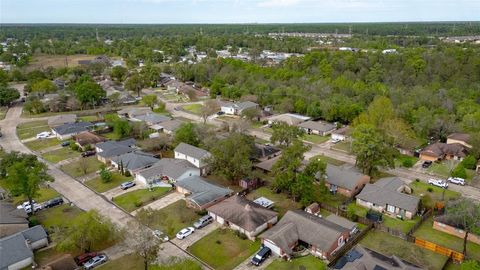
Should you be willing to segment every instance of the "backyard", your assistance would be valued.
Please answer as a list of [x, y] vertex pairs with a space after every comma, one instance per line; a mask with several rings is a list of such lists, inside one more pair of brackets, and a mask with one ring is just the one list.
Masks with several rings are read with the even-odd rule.
[[349, 153], [351, 152], [351, 143], [352, 142], [342, 141], [333, 145], [332, 148], [337, 150]]
[[76, 151], [75, 151], [68, 147], [64, 147], [53, 151], [47, 152], [42, 155], [43, 158], [48, 161], [53, 163], [57, 163], [64, 160], [72, 158], [80, 157], [80, 153]]
[[269, 187], [261, 187], [247, 194], [247, 199], [254, 200], [260, 197], [264, 197], [274, 202], [273, 210], [277, 211], [280, 217], [284, 215], [288, 210], [300, 209], [301, 205], [298, 202], [294, 202], [283, 193], [276, 193], [272, 191]]
[[116, 187], [123, 183], [123, 182], [131, 180], [133, 178], [130, 176], [128, 177], [120, 174], [120, 173], [115, 172], [113, 173], [112, 174], [112, 178], [110, 182], [104, 183], [101, 178], [100, 176], [84, 183], [87, 185], [87, 186], [100, 193], [107, 191]]
[[217, 270], [228, 270], [234, 268], [260, 249], [260, 242], [258, 241], [253, 242], [248, 239], [241, 239], [233, 230], [227, 229], [217, 229], [193, 244], [192, 246], [187, 249], [189, 251], [212, 267]]
[[[96, 268], [96, 269], [101, 270], [136, 269], [143, 269], [144, 265], [143, 264], [143, 259], [139, 256], [135, 254], [128, 254], [118, 259], [112, 260]], [[149, 265], [148, 269], [153, 270], [182, 270], [186, 269], [191, 270], [201, 270], [202, 268], [195, 262], [191, 260], [182, 260], [184, 261], [174, 262], [171, 264], [165, 265], [154, 265], [156, 264]]]
[[74, 162], [61, 166], [62, 171], [72, 176], [73, 177], [78, 177], [95, 172], [100, 169], [100, 168], [102, 164], [101, 162], [97, 160], [96, 156], [90, 156], [92, 157], [83, 158], [78, 161], [79, 162]]
[[199, 115], [201, 114], [201, 110], [203, 106], [200, 104], [190, 104], [182, 107], [184, 110], [190, 112], [194, 114]]
[[22, 140], [34, 137], [39, 133], [46, 131], [51, 131], [51, 130], [47, 123], [47, 120], [41, 120], [37, 121], [34, 121], [26, 123], [20, 124], [17, 127], [17, 136], [18, 136], [20, 140]]
[[416, 223], [420, 221], [420, 217], [419, 216], [415, 216], [415, 218], [411, 220], [406, 219], [402, 220], [397, 218], [393, 218], [386, 215], [383, 215], [383, 225], [390, 228], [401, 231], [406, 234], [407, 233], [413, 228]]
[[291, 261], [287, 261], [280, 259], [275, 259], [265, 270], [321, 270], [326, 269], [326, 265], [319, 259], [311, 255], [309, 255], [304, 257], [292, 259]]
[[113, 198], [113, 202], [114, 202], [119, 206], [128, 212], [131, 212], [137, 209], [166, 195], [170, 190], [170, 188], [162, 187], [158, 187], [151, 189], [141, 189], [129, 192]]

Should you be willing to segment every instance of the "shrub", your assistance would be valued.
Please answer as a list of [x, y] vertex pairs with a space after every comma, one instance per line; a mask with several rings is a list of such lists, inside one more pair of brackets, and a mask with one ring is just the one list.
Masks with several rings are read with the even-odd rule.
[[79, 149], [80, 149], [78, 145], [74, 143], [72, 143], [71, 142], [70, 147], [73, 151], [79, 151]]
[[418, 179], [415, 179], [416, 182], [420, 182], [420, 179], [416, 178]]
[[469, 169], [475, 170], [476, 168], [477, 161], [475, 157], [471, 155], [468, 155], [468, 156], [464, 158], [464, 160], [460, 163], [464, 168]]
[[459, 177], [465, 179], [467, 178], [467, 173], [465, 169], [462, 165], [463, 164], [460, 164], [456, 166], [456, 167], [452, 172], [452, 176], [455, 177]]
[[427, 190], [427, 191], [431, 193], [432, 191], [433, 193], [433, 188], [432, 187], [428, 187]]
[[141, 207], [143, 203], [139, 201], [135, 201], [134, 204], [135, 207]]
[[102, 168], [100, 172], [100, 176], [103, 183], [107, 183], [112, 181], [112, 176], [111, 172], [106, 169], [107, 168]]
[[215, 243], [219, 245], [222, 243], [220, 240], [216, 240]]
[[243, 240], [246, 240], [247, 238], [247, 236], [243, 233], [239, 232], [241, 231], [236, 231], [235, 233], [237, 236], [238, 237]]
[[413, 167], [413, 166], [415, 163], [413, 159], [409, 158], [405, 158], [404, 160], [403, 158], [402, 165], [404, 167], [409, 168]]
[[131, 175], [131, 174], [128, 170], [127, 171], [126, 170], [124, 174], [126, 177], [130, 177]]

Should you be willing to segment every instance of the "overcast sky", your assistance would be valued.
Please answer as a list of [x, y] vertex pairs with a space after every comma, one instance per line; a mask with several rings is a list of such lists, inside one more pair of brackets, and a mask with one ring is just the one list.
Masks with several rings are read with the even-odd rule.
[[407, 21], [475, 21], [480, 20], [480, 0], [0, 0], [0, 23], [7, 23], [297, 23], [320, 22], [384, 22]]

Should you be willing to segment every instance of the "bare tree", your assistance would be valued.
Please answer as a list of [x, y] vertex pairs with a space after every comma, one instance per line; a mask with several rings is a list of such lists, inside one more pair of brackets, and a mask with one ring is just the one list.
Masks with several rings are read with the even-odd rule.
[[139, 223], [133, 223], [128, 227], [133, 227], [131, 236], [128, 240], [128, 244], [143, 260], [145, 270], [148, 270], [150, 264], [154, 262], [158, 255], [159, 250], [161, 249], [160, 245], [161, 243], [160, 239], [153, 234], [152, 230], [145, 226]]
[[80, 169], [84, 176], [85, 175], [86, 175], [88, 171], [88, 163], [87, 158], [81, 158], [79, 162], [79, 167]]
[[218, 103], [214, 100], [208, 100], [204, 102], [204, 104], [201, 109], [201, 115], [205, 124], [207, 120], [208, 117], [219, 111], [220, 108], [219, 107]]
[[463, 254], [466, 255], [467, 251], [467, 243], [469, 234], [471, 233], [480, 234], [480, 226], [477, 225], [480, 223], [480, 205], [476, 204], [469, 199], [464, 198], [447, 203], [445, 210], [445, 214], [442, 218], [449, 224], [463, 230], [465, 233], [463, 244]]

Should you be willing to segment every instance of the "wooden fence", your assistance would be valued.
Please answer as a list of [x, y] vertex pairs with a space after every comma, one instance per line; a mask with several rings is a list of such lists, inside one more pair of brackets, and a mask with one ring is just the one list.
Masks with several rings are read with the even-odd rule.
[[449, 257], [455, 262], [459, 263], [463, 261], [465, 256], [461, 253], [456, 251], [436, 244], [419, 238], [415, 238], [415, 243], [416, 245], [439, 254]]

